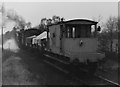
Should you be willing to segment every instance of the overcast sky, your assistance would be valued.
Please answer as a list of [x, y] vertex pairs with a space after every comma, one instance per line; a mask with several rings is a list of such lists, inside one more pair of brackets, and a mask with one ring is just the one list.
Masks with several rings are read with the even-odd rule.
[[102, 20], [104, 23], [106, 19], [110, 16], [117, 16], [118, 14], [118, 3], [116, 2], [15, 2], [17, 3], [13, 2], [5, 2], [4, 4], [7, 10], [8, 9], [14, 9], [17, 13], [18, 14], [22, 16], [28, 23], [29, 20], [32, 24], [34, 26], [39, 24], [41, 19], [42, 18], [47, 17], [45, 18], [50, 18], [54, 15], [59, 15], [57, 16], [64, 17], [65, 19], [82, 18], [90, 18], [88, 19], [98, 18], [99, 14], [100, 15], [103, 17]]

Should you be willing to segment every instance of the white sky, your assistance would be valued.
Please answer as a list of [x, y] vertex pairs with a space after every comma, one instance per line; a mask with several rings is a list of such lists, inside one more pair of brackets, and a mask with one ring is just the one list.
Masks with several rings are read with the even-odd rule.
[[[17, 13], [18, 14], [22, 16], [28, 23], [29, 20], [32, 24], [34, 26], [39, 24], [41, 19], [42, 18], [47, 17], [45, 18], [50, 18], [54, 15], [61, 16], [59, 17], [64, 17], [65, 19], [82, 18], [87, 18], [91, 19], [94, 18], [98, 18], [99, 14], [100, 15], [103, 17], [102, 20], [104, 23], [108, 17], [111, 16], [117, 16], [118, 14], [118, 2], [4, 2], [5, 8], [8, 9], [14, 9]], [[8, 30], [7, 28], [6, 31]]]

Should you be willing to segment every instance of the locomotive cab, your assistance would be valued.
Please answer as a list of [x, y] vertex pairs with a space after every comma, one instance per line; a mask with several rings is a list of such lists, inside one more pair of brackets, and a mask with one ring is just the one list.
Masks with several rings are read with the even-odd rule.
[[49, 36], [49, 47], [52, 53], [53, 53], [66, 56], [70, 58], [70, 62], [72, 62], [77, 59], [78, 61], [83, 63], [87, 63], [87, 61], [93, 62], [97, 62], [97, 61], [102, 59], [106, 55], [97, 52], [98, 45], [97, 32], [100, 31], [100, 27], [97, 28], [97, 22], [89, 20], [83, 19], [74, 19], [76, 20], [72, 20], [63, 22], [49, 26], [49, 34], [51, 34], [47, 36]]
[[73, 59], [77, 59], [81, 62], [87, 62], [89, 60], [91, 62], [95, 62], [104, 57], [104, 55], [99, 53], [97, 53], [98, 43], [97, 36], [97, 32], [100, 31], [100, 25], [97, 29], [97, 22], [95, 22], [90, 20], [86, 20], [80, 19], [82, 20], [73, 20], [66, 23], [65, 23], [62, 34], [63, 34], [62, 39], [63, 37], [63, 44], [64, 44], [62, 48], [63, 48], [63, 50], [66, 56], [70, 56], [71, 57], [71, 61], [75, 60]]

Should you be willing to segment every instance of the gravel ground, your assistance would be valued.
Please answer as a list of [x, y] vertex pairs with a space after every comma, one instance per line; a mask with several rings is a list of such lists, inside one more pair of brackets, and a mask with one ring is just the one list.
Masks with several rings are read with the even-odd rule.
[[119, 73], [120, 75], [119, 69], [119, 65], [118, 61], [110, 60], [110, 59], [106, 61], [101, 68], [102, 69], [98, 69], [96, 73], [96, 75], [100, 76], [104, 78], [113, 82], [114, 83], [118, 83], [116, 84], [120, 83], [119, 79], [120, 79]]

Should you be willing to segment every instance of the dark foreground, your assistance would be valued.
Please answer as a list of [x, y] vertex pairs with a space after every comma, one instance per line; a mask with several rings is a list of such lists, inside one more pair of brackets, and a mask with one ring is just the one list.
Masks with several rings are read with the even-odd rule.
[[42, 55], [41, 57], [36, 57], [31, 54], [28, 53], [22, 50], [21, 50], [17, 53], [6, 51], [4, 52], [7, 52], [7, 56], [3, 56], [7, 58], [3, 58], [3, 64], [2, 68], [3, 68], [2, 74], [3, 72], [2, 79], [2, 84], [5, 85], [76, 85], [81, 83], [76, 82], [71, 79], [68, 78], [65, 74], [61, 72], [49, 65], [42, 61], [41, 59]]
[[30, 50], [20, 50], [15, 52], [8, 49], [9, 50], [4, 50], [4, 54], [2, 60], [2, 79], [2, 84], [5, 85], [110, 85], [112, 84], [108, 82], [98, 78], [94, 77], [90, 75], [87, 76], [87, 75], [81, 72], [81, 73], [78, 77], [80, 78], [75, 78], [77, 77], [73, 75], [67, 74], [55, 68], [43, 60], [47, 58], [39, 53], [33, 51], [29, 52], [28, 51]]

